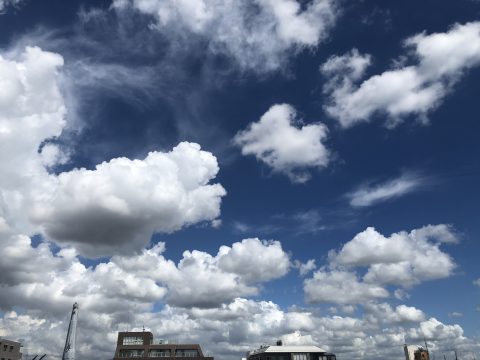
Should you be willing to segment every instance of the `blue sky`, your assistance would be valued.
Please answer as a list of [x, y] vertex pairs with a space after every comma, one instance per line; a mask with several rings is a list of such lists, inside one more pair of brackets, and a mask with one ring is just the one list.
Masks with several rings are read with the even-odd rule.
[[316, 344], [335, 352], [339, 359], [401, 359], [403, 343], [421, 344], [425, 337], [437, 357], [457, 349], [464, 360], [479, 356], [480, 274], [477, 263], [480, 231], [478, 213], [480, 173], [477, 104], [480, 87], [480, 7], [477, 0], [421, 1], [249, 0], [245, 2], [149, 0], [81, 1], [0, 0], [0, 231], [0, 242], [5, 255], [0, 265], [0, 336], [25, 340], [27, 350], [59, 356], [72, 302], [80, 302], [78, 358], [112, 357], [117, 329], [149, 327], [159, 337], [196, 341], [218, 358], [238, 359], [245, 351], [280, 338], [291, 344]]

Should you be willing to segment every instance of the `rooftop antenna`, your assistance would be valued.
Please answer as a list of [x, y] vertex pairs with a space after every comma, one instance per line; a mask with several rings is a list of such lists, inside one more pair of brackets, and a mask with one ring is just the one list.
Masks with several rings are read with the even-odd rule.
[[455, 360], [459, 360], [458, 359], [456, 350], [454, 350], [455, 356]]
[[424, 341], [427, 353], [428, 357], [430, 355], [429, 352], [428, 347], [425, 336], [424, 339]]
[[45, 354], [43, 355], [38, 359], [41, 360], [47, 355]]
[[[65, 345], [62, 357], [62, 360], [75, 360], [76, 334], [78, 315], [78, 304], [74, 303], [72, 310], [71, 316], [68, 329]], [[46, 354], [39, 359], [41, 360]]]

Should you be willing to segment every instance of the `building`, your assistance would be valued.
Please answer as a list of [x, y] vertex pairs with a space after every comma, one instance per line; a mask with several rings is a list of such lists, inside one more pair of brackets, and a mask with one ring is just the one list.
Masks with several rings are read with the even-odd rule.
[[330, 353], [323, 349], [316, 346], [285, 346], [279, 341], [276, 346], [263, 346], [256, 350], [252, 351], [247, 354], [247, 360], [336, 360], [336, 356], [334, 354]]
[[409, 345], [409, 346], [405, 345], [404, 348], [406, 360], [429, 360], [429, 354], [428, 350], [424, 349], [421, 347], [413, 345]]
[[415, 351], [414, 358], [414, 360], [429, 360], [429, 355], [428, 351], [422, 348], [419, 348], [419, 349]]
[[12, 341], [2, 338], [0, 338], [0, 360], [20, 360], [22, 356], [20, 349], [22, 345], [18, 342]]
[[164, 360], [214, 360], [214, 357], [205, 357], [199, 344], [177, 344], [162, 340], [160, 341], [154, 341], [152, 332], [118, 332], [117, 346], [115, 352], [114, 360], [122, 360], [126, 358], [138, 358], [139, 360], [160, 358]]

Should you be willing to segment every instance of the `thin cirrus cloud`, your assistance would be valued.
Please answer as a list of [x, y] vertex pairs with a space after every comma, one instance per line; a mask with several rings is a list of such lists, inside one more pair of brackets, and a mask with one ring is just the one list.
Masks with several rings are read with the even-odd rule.
[[383, 202], [403, 196], [407, 194], [418, 190], [427, 183], [427, 179], [425, 177], [415, 173], [405, 173], [399, 177], [380, 183], [370, 183], [360, 187], [348, 194], [346, 196], [351, 206], [356, 207], [368, 207]]
[[241, 68], [256, 71], [269, 71], [278, 69], [287, 61], [289, 53], [301, 50], [306, 47], [314, 47], [328, 37], [329, 30], [333, 27], [340, 12], [337, 2], [332, 0], [314, 0], [304, 7], [296, 0], [227, 1], [205, 0], [181, 1], [169, 0], [165, 1], [145, 0], [114, 0], [113, 5], [114, 10], [125, 13], [133, 11], [152, 16], [156, 20], [153, 26], [162, 36], [183, 41], [189, 38], [184, 35], [188, 33], [205, 42], [211, 54], [221, 53], [233, 58]]
[[[428, 121], [428, 114], [439, 106], [461, 78], [464, 73], [480, 64], [480, 22], [472, 22], [464, 24], [455, 24], [447, 32], [430, 34], [420, 33], [405, 40], [404, 45], [409, 52], [406, 57], [399, 60], [394, 68], [368, 78], [364, 79], [365, 71], [372, 61], [371, 56], [361, 54], [355, 49], [343, 56], [332, 56], [320, 68], [327, 81], [323, 91], [329, 98], [324, 108], [327, 113], [338, 121], [342, 127], [347, 128], [362, 122], [370, 122], [375, 115], [385, 115], [387, 119], [387, 126], [392, 127], [398, 125], [410, 116], [415, 116], [424, 123]], [[411, 62], [414, 65], [397, 65]]]
[[290, 104], [275, 104], [257, 121], [248, 125], [247, 129], [238, 132], [232, 141], [240, 147], [243, 155], [253, 155], [260, 161], [268, 165], [275, 172], [285, 174], [295, 183], [304, 183], [312, 177], [308, 169], [314, 168], [321, 169], [328, 165], [330, 158], [330, 152], [324, 144], [328, 133], [327, 127], [323, 123], [303, 124], [297, 117], [296, 111]]

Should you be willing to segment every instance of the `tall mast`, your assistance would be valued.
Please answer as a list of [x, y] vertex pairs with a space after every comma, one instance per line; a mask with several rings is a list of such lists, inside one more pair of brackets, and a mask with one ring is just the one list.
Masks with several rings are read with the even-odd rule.
[[73, 306], [69, 325], [66, 340], [62, 358], [62, 360], [75, 360], [76, 335], [78, 311], [78, 305], [76, 302]]

